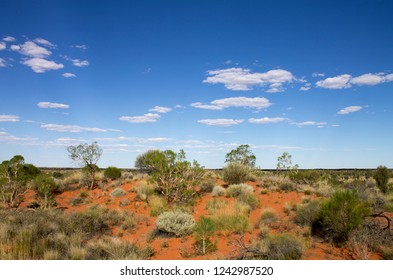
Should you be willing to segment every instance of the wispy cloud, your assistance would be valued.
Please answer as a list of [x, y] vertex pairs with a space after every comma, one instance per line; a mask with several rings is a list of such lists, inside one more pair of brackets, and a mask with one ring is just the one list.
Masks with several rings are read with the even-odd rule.
[[3, 38], [3, 41], [8, 42], [13, 42], [17, 40], [13, 37], [11, 36], [7, 36]]
[[30, 67], [34, 72], [39, 73], [43, 73], [50, 70], [56, 70], [64, 68], [64, 65], [60, 63], [55, 63], [57, 62], [47, 60], [42, 58], [32, 58], [21, 62], [23, 64]]
[[209, 104], [204, 104], [200, 102], [198, 102], [190, 104], [190, 106], [197, 108], [203, 109], [216, 110], [220, 110], [231, 107], [240, 107], [260, 109], [266, 108], [271, 106], [272, 105], [269, 101], [269, 100], [263, 97], [256, 97], [252, 98], [246, 97], [229, 97], [231, 98], [218, 99], [213, 101]]
[[148, 113], [141, 116], [123, 116], [119, 118], [119, 120], [124, 121], [126, 121], [130, 123], [147, 123], [156, 122], [160, 117], [160, 115], [158, 114], [152, 113]]
[[312, 77], [323, 77], [326, 75], [324, 73], [314, 72], [313, 74], [312, 72]]
[[30, 57], [37, 58], [43, 58], [51, 55], [53, 53], [52, 52], [45, 48], [36, 44], [35, 42], [31, 41], [26, 41], [24, 44], [20, 45], [12, 45], [11, 48], [14, 51], [16, 51], [23, 55]]
[[362, 86], [372, 86], [377, 85], [382, 83], [391, 82], [393, 81], [393, 74], [377, 73], [371, 74], [373, 73], [368, 73], [356, 77], [352, 77], [352, 75], [346, 74], [341, 75], [316, 82], [316, 86], [318, 87], [330, 89], [338, 89], [349, 88], [353, 85]]
[[89, 65], [89, 61], [85, 60], [75, 59], [71, 59], [72, 62], [74, 66], [81, 67], [85, 67]]
[[320, 128], [325, 126], [326, 124], [327, 126], [327, 122], [322, 122], [310, 121], [307, 121], [303, 122], [299, 122], [301, 123], [295, 122], [290, 123], [299, 126], [297, 127], [310, 126], [316, 126], [320, 127]]
[[255, 124], [265, 124], [278, 123], [290, 120], [286, 118], [276, 117], [272, 118], [266, 117], [262, 118], [251, 118], [247, 121], [250, 123]]
[[241, 124], [243, 121], [243, 119], [226, 119], [221, 118], [217, 119], [206, 119], [198, 120], [198, 123], [204, 124], [210, 126], [217, 126], [226, 127]]
[[346, 107], [337, 112], [337, 114], [343, 115], [353, 113], [359, 111], [364, 107], [360, 106], [349, 106], [347, 107]]
[[47, 130], [61, 132], [68, 132], [72, 133], [85, 132], [83, 131], [90, 132], [105, 132], [109, 131], [107, 129], [95, 128], [83, 127], [76, 125], [70, 125], [52, 124], [44, 124], [40, 127]]
[[6, 48], [6, 43], [2, 42], [0, 42], [0, 51], [7, 49]]
[[53, 44], [47, 40], [46, 40], [42, 38], [36, 38], [34, 41], [34, 42], [47, 47], [52, 48], [56, 48], [56, 45]]
[[171, 111], [172, 111], [172, 109], [167, 107], [157, 106], [156, 106], [153, 108], [148, 110], [151, 112], [163, 113], [167, 113]]
[[71, 78], [76, 77], [76, 75], [72, 73], [66, 72], [67, 73], [63, 73], [62, 76], [66, 78]]
[[82, 45], [71, 45], [71, 48], [76, 48], [80, 49], [85, 50], [88, 48], [86, 45], [80, 44]]
[[311, 89], [311, 83], [307, 83], [301, 87], [300, 90], [303, 91], [307, 91]]
[[15, 115], [0, 115], [0, 122], [18, 122], [20, 121], [20, 117]]
[[47, 109], [45, 108], [60, 109], [68, 109], [70, 106], [66, 104], [57, 103], [47, 102], [40, 102], [36, 105], [40, 108], [44, 108]]
[[7, 67], [6, 61], [2, 58], [0, 58], [0, 67]]
[[286, 70], [281, 69], [271, 70], [270, 71], [261, 73], [257, 72], [253, 72], [249, 69], [241, 68], [226, 68], [228, 69], [211, 70], [207, 71], [208, 77], [202, 82], [212, 84], [223, 84], [227, 89], [232, 90], [246, 91], [250, 90], [255, 86], [269, 86], [268, 92], [279, 92], [284, 91], [283, 85], [286, 83], [290, 83], [296, 81], [296, 79], [292, 73]]

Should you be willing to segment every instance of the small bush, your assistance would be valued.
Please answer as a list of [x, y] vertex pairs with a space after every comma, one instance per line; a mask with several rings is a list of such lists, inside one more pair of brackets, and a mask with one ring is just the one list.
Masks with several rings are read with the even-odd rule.
[[155, 190], [155, 188], [154, 186], [143, 181], [139, 183], [134, 187], [134, 189], [137, 194], [137, 198], [143, 201], [147, 201], [150, 195], [154, 194]]
[[216, 187], [215, 185], [212, 191], [212, 196], [215, 197], [224, 196], [226, 193], [226, 189], [224, 187], [220, 186], [217, 185]]
[[150, 216], [154, 217], [159, 215], [163, 213], [166, 209], [167, 207], [167, 203], [165, 199], [155, 195], [151, 196], [150, 196], [148, 200], [148, 203], [150, 207]]
[[373, 176], [376, 182], [378, 188], [385, 194], [387, 193], [389, 189], [388, 186], [388, 182], [390, 177], [390, 173], [388, 168], [385, 166], [378, 166]]
[[206, 218], [202, 216], [201, 216], [197, 223], [195, 224], [194, 229], [194, 235], [196, 252], [199, 254], [205, 255], [206, 253], [215, 251], [217, 249], [216, 244], [211, 241], [211, 237], [212, 237], [214, 233], [215, 227], [214, 221], [210, 218]]
[[127, 194], [125, 190], [124, 192], [124, 190], [120, 188], [117, 188], [113, 190], [110, 194], [111, 197], [115, 197], [115, 198], [123, 196]]
[[334, 242], [340, 243], [348, 240], [349, 233], [363, 223], [365, 217], [369, 215], [371, 211], [370, 206], [366, 203], [360, 200], [356, 192], [347, 190], [337, 192], [321, 206], [318, 218], [312, 225], [312, 230], [313, 234], [320, 235], [331, 238]]
[[69, 204], [72, 206], [76, 206], [82, 204], [86, 203], [85, 202], [85, 199], [81, 197], [76, 197], [72, 198], [69, 202]]
[[295, 191], [297, 188], [295, 184], [291, 182], [286, 182], [282, 183], [279, 187], [281, 191]]
[[213, 214], [217, 212], [218, 210], [223, 209], [227, 207], [228, 203], [227, 201], [214, 198], [214, 199], [207, 201], [206, 206], [206, 208], [209, 214]]
[[274, 222], [277, 220], [277, 216], [276, 212], [272, 209], [268, 208], [266, 208], [262, 210], [260, 218], [258, 223], [261, 224], [266, 224]]
[[253, 187], [247, 184], [232, 184], [234, 185], [230, 185], [227, 190], [227, 196], [232, 197], [237, 197], [239, 196], [243, 193], [252, 193], [253, 191]]
[[215, 214], [211, 217], [216, 227], [216, 230], [221, 231], [225, 231], [233, 233], [239, 233], [239, 234], [243, 233], [247, 230], [249, 229], [250, 225], [249, 219], [244, 215], [234, 210], [230, 211], [222, 211], [219, 213]]
[[202, 193], [208, 193], [212, 192], [215, 185], [215, 181], [213, 180], [208, 180], [204, 182], [201, 185], [200, 189]]
[[193, 230], [194, 224], [195, 226], [195, 221], [192, 215], [179, 211], [172, 211], [170, 212], [165, 212], [159, 215], [157, 219], [156, 224], [157, 228], [161, 231], [173, 234], [177, 236], [183, 236], [191, 234]]
[[247, 166], [236, 162], [230, 162], [223, 170], [223, 180], [229, 184], [238, 184], [246, 182], [249, 176], [250, 172], [250, 167]]
[[321, 201], [319, 200], [313, 200], [305, 204], [301, 204], [296, 207], [296, 215], [294, 219], [296, 223], [305, 226], [310, 226], [318, 219], [321, 207]]
[[272, 260], [297, 260], [301, 259], [303, 252], [303, 245], [301, 241], [297, 238], [291, 235], [287, 234], [278, 234], [272, 235], [267, 237], [264, 241], [265, 252], [267, 259]]
[[248, 205], [251, 209], [252, 210], [256, 209], [260, 204], [260, 202], [258, 198], [254, 193], [246, 191], [247, 192], [243, 192], [238, 196], [237, 200]]
[[105, 178], [113, 180], [120, 179], [122, 174], [120, 169], [119, 168], [110, 166], [105, 169], [104, 174]]

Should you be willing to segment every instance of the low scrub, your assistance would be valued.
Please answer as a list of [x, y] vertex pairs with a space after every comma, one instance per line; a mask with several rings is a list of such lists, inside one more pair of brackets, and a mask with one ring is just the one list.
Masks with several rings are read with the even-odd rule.
[[216, 187], [215, 185], [212, 191], [212, 196], [215, 197], [225, 196], [226, 194], [226, 189], [224, 187], [216, 185]]
[[195, 226], [195, 221], [192, 215], [176, 210], [177, 211], [165, 212], [159, 215], [156, 222], [157, 229], [164, 232], [172, 234], [176, 236], [183, 236], [191, 234], [193, 230], [194, 224]]
[[303, 252], [303, 244], [298, 238], [288, 234], [277, 234], [273, 235], [269, 235], [266, 239], [262, 241], [262, 247], [266, 257], [266, 259], [271, 260], [297, 260], [301, 259]]
[[111, 167], [107, 167], [104, 172], [104, 177], [111, 180], [115, 180], [121, 178], [121, 176], [122, 174], [120, 169], [119, 168], [110, 166]]
[[149, 197], [155, 193], [155, 187], [152, 185], [144, 181], [138, 183], [134, 188], [137, 194], [137, 198], [143, 201], [147, 201]]
[[150, 216], [154, 217], [159, 215], [166, 211], [167, 205], [167, 203], [165, 199], [161, 197], [154, 195], [153, 195], [149, 197], [148, 202], [150, 209]]
[[110, 196], [115, 198], [125, 196], [127, 194], [126, 191], [125, 191], [121, 188], [115, 188], [110, 194]]
[[244, 184], [234, 184], [229, 186], [226, 193], [228, 197], [237, 197], [241, 195], [243, 193], [252, 193], [253, 191], [253, 190], [252, 186], [242, 183]]
[[305, 226], [311, 226], [318, 218], [320, 213], [321, 207], [321, 200], [312, 200], [307, 203], [301, 204], [299, 204], [296, 208], [296, 215], [294, 219], [294, 221], [298, 224]]
[[223, 180], [229, 184], [238, 184], [246, 182], [249, 177], [250, 171], [250, 167], [247, 166], [240, 163], [234, 162], [230, 162], [223, 170]]

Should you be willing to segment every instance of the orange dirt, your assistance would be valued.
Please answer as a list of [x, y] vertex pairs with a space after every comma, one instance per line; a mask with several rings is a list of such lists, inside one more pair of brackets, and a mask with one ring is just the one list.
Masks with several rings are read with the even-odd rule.
[[[134, 242], [141, 246], [149, 245], [156, 251], [152, 259], [159, 260], [198, 259], [223, 259], [235, 255], [237, 248], [234, 241], [240, 237], [236, 235], [229, 235], [225, 233], [217, 233], [213, 238], [217, 243], [217, 251], [203, 256], [194, 256], [193, 237], [189, 236], [181, 238], [171, 237], [162, 237], [148, 238], [155, 229], [156, 217], [150, 217], [148, 203], [136, 199], [136, 194], [132, 191], [137, 182], [133, 182], [119, 186], [126, 191], [126, 195], [118, 198], [111, 197], [110, 193], [114, 188], [107, 185], [105, 190], [98, 188], [91, 190], [84, 188], [66, 191], [56, 196], [57, 207], [67, 212], [84, 211], [90, 206], [99, 204], [111, 209], [133, 212], [137, 218], [137, 223], [134, 228], [126, 230], [118, 228], [112, 228], [112, 237], [119, 237], [125, 241]], [[269, 192], [261, 195], [261, 188], [257, 187], [255, 183], [249, 182], [260, 201], [260, 206], [251, 212], [249, 217], [252, 227], [251, 232], [246, 232], [243, 241], [247, 244], [258, 238], [259, 230], [255, 227], [264, 208], [271, 208], [277, 213], [278, 221], [269, 224], [271, 234], [287, 232], [300, 236], [305, 235], [306, 249], [303, 255], [303, 259], [314, 260], [353, 259], [353, 255], [347, 248], [338, 248], [329, 243], [309, 237], [303, 228], [293, 223], [294, 211], [285, 211], [285, 205], [295, 205], [301, 202], [304, 196], [312, 200], [313, 196], [306, 196], [302, 193], [292, 192]], [[206, 203], [213, 198], [211, 194], [203, 194], [196, 204], [193, 209], [193, 215], [196, 221], [202, 216], [207, 216]], [[36, 195], [32, 190], [25, 195], [25, 200], [19, 208], [26, 208], [30, 202], [36, 200]], [[85, 203], [73, 206], [69, 204], [72, 199], [81, 196], [85, 196]], [[369, 259], [380, 259], [379, 255], [372, 253]], [[120, 205], [121, 201], [129, 200], [124, 207]], [[233, 198], [219, 198], [233, 202]]]

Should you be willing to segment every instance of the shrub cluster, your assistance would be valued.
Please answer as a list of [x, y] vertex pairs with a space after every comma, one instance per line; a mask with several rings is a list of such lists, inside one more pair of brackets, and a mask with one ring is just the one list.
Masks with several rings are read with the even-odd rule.
[[238, 184], [246, 182], [249, 177], [250, 171], [251, 171], [250, 167], [237, 162], [230, 162], [223, 170], [223, 180], [229, 184]]
[[168, 233], [173, 234], [176, 236], [183, 236], [191, 234], [193, 232], [193, 228], [195, 224], [195, 221], [192, 215], [182, 212], [178, 210], [174, 210], [176, 211], [165, 212], [159, 215], [156, 221], [156, 225], [158, 230]]
[[104, 174], [105, 178], [113, 180], [120, 179], [122, 174], [120, 169], [119, 168], [110, 166], [105, 169]]

